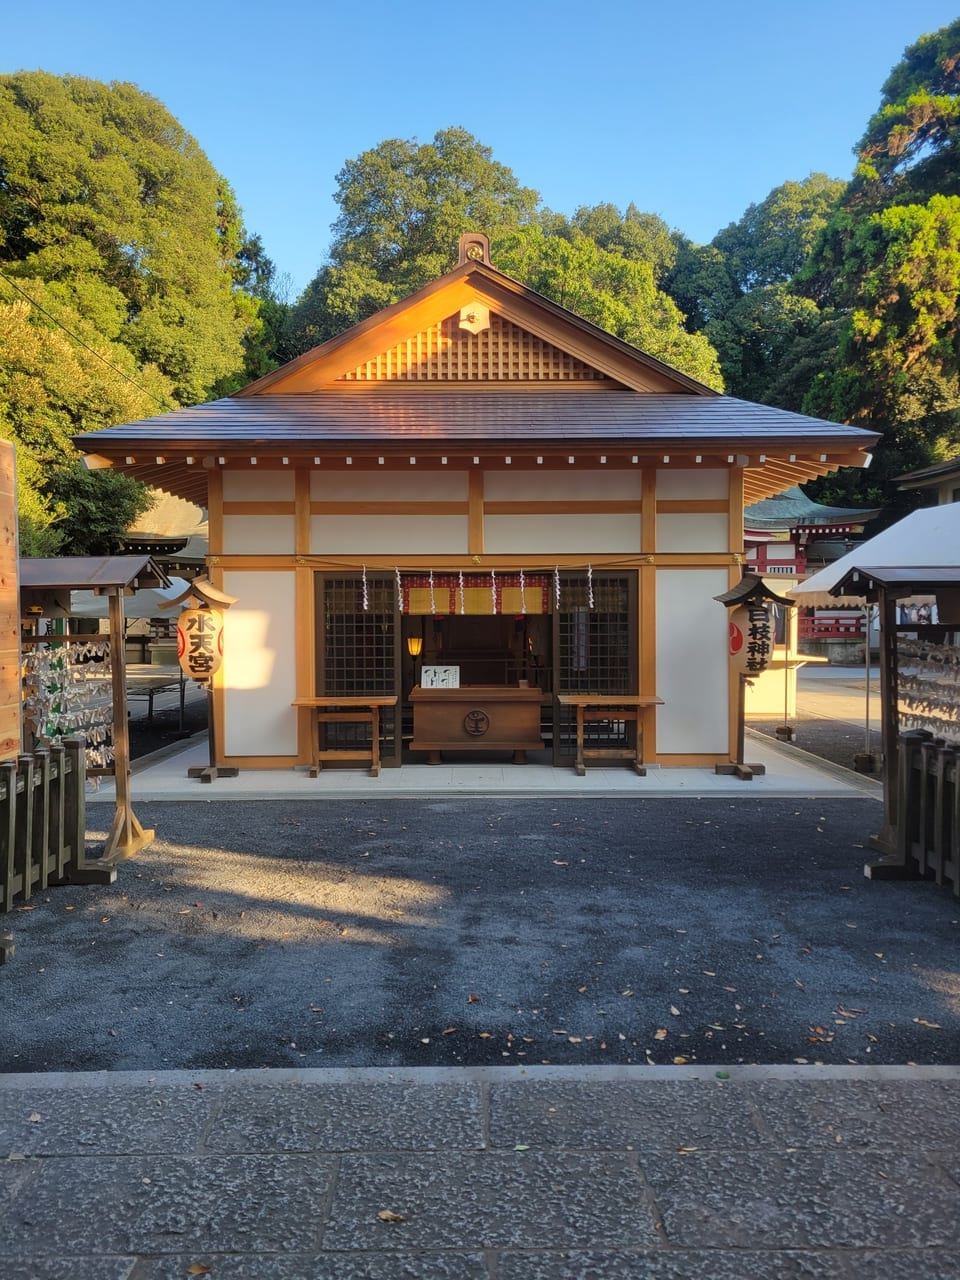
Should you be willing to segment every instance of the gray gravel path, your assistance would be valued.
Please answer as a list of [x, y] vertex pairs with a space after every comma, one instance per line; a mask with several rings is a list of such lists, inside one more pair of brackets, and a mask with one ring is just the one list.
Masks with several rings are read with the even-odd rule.
[[[163, 833], [152, 848], [121, 867], [115, 886], [59, 887], [8, 918], [17, 940], [17, 956], [0, 971], [0, 1071], [571, 1063], [960, 1063], [960, 990], [956, 973], [960, 903], [933, 884], [866, 881], [862, 868], [880, 809], [873, 800], [499, 800], [148, 804], [137, 807], [141, 821]], [[90, 806], [90, 828], [108, 823], [108, 806]]]

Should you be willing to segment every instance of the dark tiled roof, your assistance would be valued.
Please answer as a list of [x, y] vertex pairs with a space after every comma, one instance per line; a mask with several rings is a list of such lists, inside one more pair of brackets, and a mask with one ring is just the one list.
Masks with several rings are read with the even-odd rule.
[[295, 395], [262, 395], [219, 400], [75, 438], [81, 448], [93, 453], [165, 444], [167, 448], [250, 446], [390, 445], [489, 442], [537, 443], [596, 440], [662, 445], [729, 444], [759, 442], [803, 445], [808, 441], [846, 449], [869, 448], [877, 438], [874, 433], [731, 397], [608, 391], [532, 390], [527, 392], [419, 390], [352, 393], [333, 391]]

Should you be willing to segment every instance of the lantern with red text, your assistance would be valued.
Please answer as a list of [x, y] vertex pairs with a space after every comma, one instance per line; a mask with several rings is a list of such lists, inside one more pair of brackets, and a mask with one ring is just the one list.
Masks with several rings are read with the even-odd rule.
[[773, 639], [770, 615], [768, 609], [759, 603], [752, 603], [735, 608], [729, 616], [729, 654], [735, 670], [747, 676], [759, 674], [767, 667], [772, 653]]
[[218, 610], [206, 608], [202, 609], [187, 609], [182, 612], [177, 622], [177, 650], [180, 667], [187, 676], [199, 682], [206, 682], [214, 675], [221, 665], [223, 654], [223, 614]]

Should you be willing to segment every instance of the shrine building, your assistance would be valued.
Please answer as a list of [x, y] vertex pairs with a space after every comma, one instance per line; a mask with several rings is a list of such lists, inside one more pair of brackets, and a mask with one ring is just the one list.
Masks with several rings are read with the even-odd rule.
[[844, 465], [863, 466], [876, 434], [719, 394], [530, 290], [492, 266], [485, 235], [463, 236], [458, 266], [432, 283], [226, 398], [75, 438], [90, 468], [113, 467], [208, 510], [207, 575], [214, 588], [237, 601], [224, 612], [224, 660], [212, 683], [217, 764], [245, 768], [390, 766], [499, 753], [547, 752], [557, 766], [619, 758], [659, 765], [722, 764], [736, 745], [737, 677], [729, 670], [727, 609], [715, 599], [741, 580], [744, 563], [744, 507]]

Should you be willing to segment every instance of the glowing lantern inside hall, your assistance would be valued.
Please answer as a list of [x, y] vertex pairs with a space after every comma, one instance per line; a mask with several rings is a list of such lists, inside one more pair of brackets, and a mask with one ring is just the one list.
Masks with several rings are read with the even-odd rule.
[[199, 682], [208, 681], [220, 667], [223, 656], [223, 615], [220, 610], [205, 608], [182, 610], [177, 625], [177, 650], [180, 667], [187, 676]]

